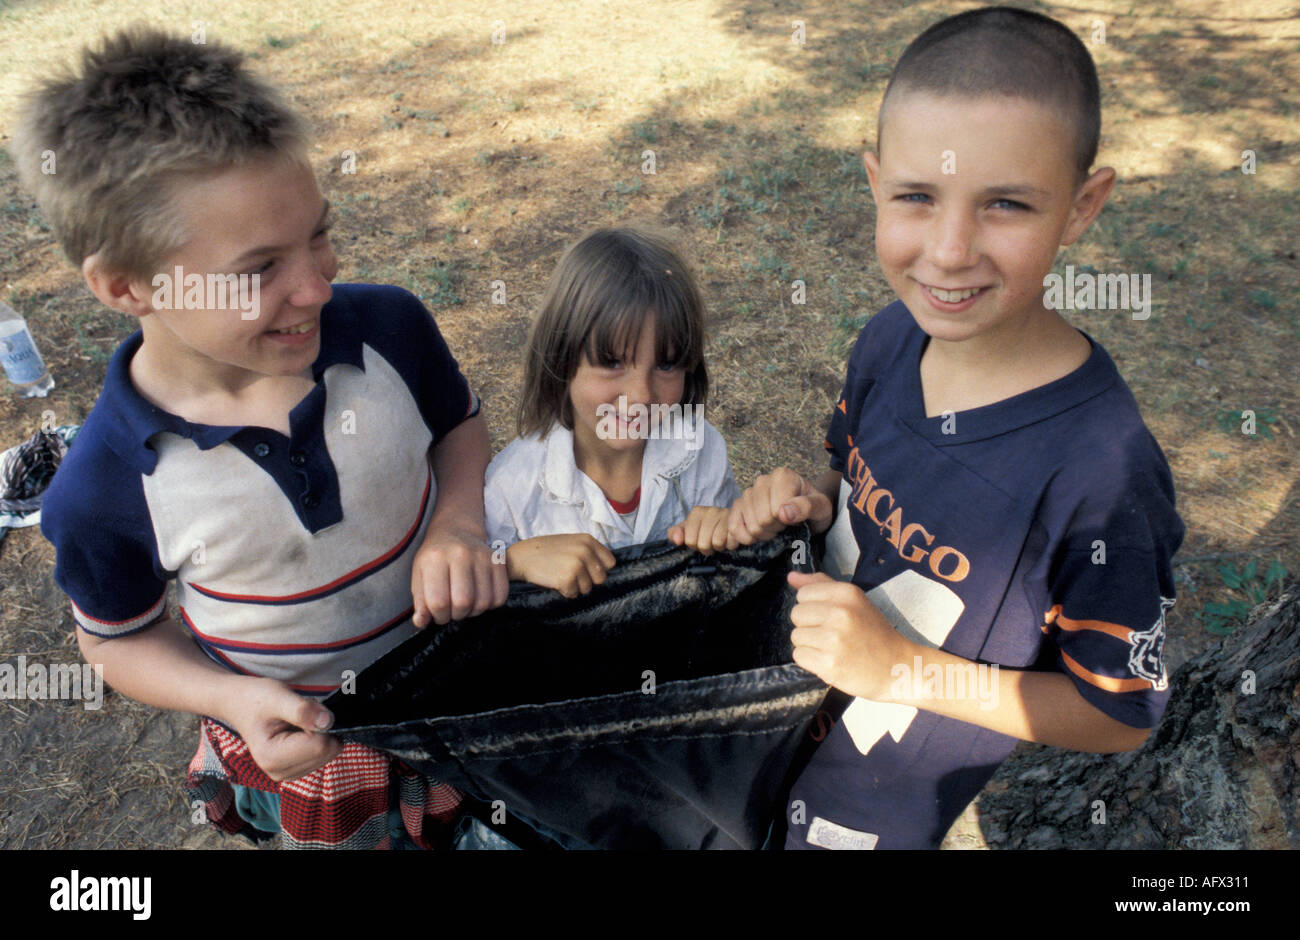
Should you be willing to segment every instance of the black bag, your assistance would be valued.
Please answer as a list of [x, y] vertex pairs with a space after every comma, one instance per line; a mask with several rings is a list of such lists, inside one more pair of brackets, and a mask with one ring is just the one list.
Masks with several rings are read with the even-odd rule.
[[827, 690], [822, 681], [791, 662], [789, 613], [795, 596], [784, 577], [791, 568], [814, 571], [810, 533], [802, 526], [775, 540], [709, 557], [664, 542], [619, 551], [605, 583], [579, 599], [515, 582], [506, 605], [469, 620], [430, 627], [363, 670], [352, 693], [336, 692], [323, 703], [337, 716], [332, 733], [397, 756], [426, 775], [458, 787], [499, 812], [501, 807], [563, 848], [760, 848], [783, 806], [791, 763]]

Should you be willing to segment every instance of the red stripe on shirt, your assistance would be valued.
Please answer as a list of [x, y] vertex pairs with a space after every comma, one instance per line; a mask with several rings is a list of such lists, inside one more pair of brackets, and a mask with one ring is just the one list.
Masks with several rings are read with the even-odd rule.
[[269, 603], [281, 603], [306, 601], [329, 592], [350, 581], [356, 580], [366, 573], [385, 564], [404, 551], [409, 545], [419, 527], [427, 506], [432, 480], [431, 469], [426, 468], [426, 482], [419, 509], [413, 524], [400, 542], [386, 553], [324, 585], [289, 595], [249, 595], [225, 593], [191, 582], [189, 586], [212, 599], [238, 602]]

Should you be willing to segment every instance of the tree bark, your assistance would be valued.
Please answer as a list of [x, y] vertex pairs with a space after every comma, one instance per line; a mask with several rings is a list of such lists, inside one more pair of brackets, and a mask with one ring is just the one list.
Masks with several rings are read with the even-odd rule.
[[1087, 754], [1039, 747], [1012, 756], [978, 798], [981, 828], [989, 848], [1192, 849], [1235, 848], [1300, 848], [1300, 604], [1300, 592], [1255, 610], [1250, 620], [1222, 642], [1181, 666], [1169, 680], [1173, 691], [1161, 723], [1139, 751], [1116, 755]]

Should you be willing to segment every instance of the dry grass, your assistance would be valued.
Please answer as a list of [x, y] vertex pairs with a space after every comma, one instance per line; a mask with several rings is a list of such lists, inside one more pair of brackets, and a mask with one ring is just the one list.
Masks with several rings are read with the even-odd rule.
[[[673, 226], [704, 287], [713, 317], [709, 364], [717, 383], [710, 416], [724, 433], [742, 483], [778, 459], [810, 473], [820, 466], [822, 433], [856, 327], [890, 299], [873, 254], [873, 211], [859, 157], [874, 136], [874, 110], [892, 62], [919, 29], [965, 4], [812, 2], [799, 5], [808, 44], [794, 45], [790, 11], [774, 3], [707, 2], [625, 6], [561, 0], [502, 12], [464, 1], [412, 9], [376, 2], [314, 3], [310, 14], [244, 1], [177, 12], [173, 3], [112, 4], [55, 1], [0, 9], [0, 58], [16, 65], [0, 76], [0, 128], [9, 127], [20, 90], [103, 31], [141, 19], [187, 33], [202, 19], [207, 33], [254, 54], [256, 68], [286, 88], [316, 127], [315, 163], [326, 195], [338, 209], [339, 279], [396, 283], [422, 294], [485, 402], [496, 447], [508, 440], [517, 397], [520, 343], [553, 264], [566, 243], [591, 226], [643, 216]], [[1214, 565], [1252, 555], [1298, 567], [1295, 455], [1296, 230], [1296, 11], [1280, 2], [1034, 4], [1090, 38], [1096, 18], [1105, 22], [1106, 44], [1092, 46], [1105, 89], [1102, 158], [1122, 179], [1101, 221], [1060, 263], [1154, 274], [1155, 310], [1147, 322], [1105, 312], [1079, 314], [1077, 323], [1110, 349], [1171, 460], [1188, 532], [1171, 644], [1175, 664], [1210, 640], [1193, 613], [1226, 593]], [[110, 696], [101, 713], [39, 702], [0, 703], [7, 732], [0, 746], [0, 847], [215, 845], [192, 829], [176, 784], [193, 745], [195, 722]], [[131, 327], [91, 299], [0, 156], [0, 294], [32, 323], [60, 386], [46, 402], [0, 397], [0, 437], [7, 445], [31, 435], [46, 408], [62, 423], [82, 421], [98, 392], [108, 354]], [[12, 532], [0, 553], [0, 662], [23, 653], [57, 662], [79, 659], [64, 601], [51, 582], [52, 553], [36, 531]], [[1271, 440], [1230, 433], [1228, 412], [1247, 407], [1271, 418]], [[490, 281], [506, 281], [508, 304], [490, 304]], [[790, 304], [790, 281], [807, 283], [807, 305]], [[1258, 173], [1239, 172], [1245, 149], [1257, 153]], [[356, 175], [340, 173], [341, 153], [356, 153]], [[655, 151], [657, 173], [641, 173], [644, 150]], [[500, 15], [505, 42], [491, 42]]]

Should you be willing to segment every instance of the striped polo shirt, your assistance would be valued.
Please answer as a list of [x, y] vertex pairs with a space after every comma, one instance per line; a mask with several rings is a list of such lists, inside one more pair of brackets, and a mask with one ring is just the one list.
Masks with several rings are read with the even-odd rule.
[[321, 351], [313, 366], [314, 388], [289, 414], [290, 435], [259, 427], [210, 426], [192, 423], [150, 404], [133, 388], [127, 367], [143, 339], [139, 331], [123, 342], [110, 362], [103, 391], [44, 497], [42, 529], [56, 548], [55, 580], [71, 598], [77, 623], [90, 634], [111, 639], [143, 630], [165, 613], [167, 584], [174, 581], [181, 620], [207, 655], [233, 671], [283, 680], [304, 694], [324, 695], [341, 685], [344, 670], [359, 670], [413, 633], [410, 575], [438, 493], [428, 460], [429, 448], [480, 407], [428, 312], [416, 297], [397, 287], [337, 284], [321, 313]]

